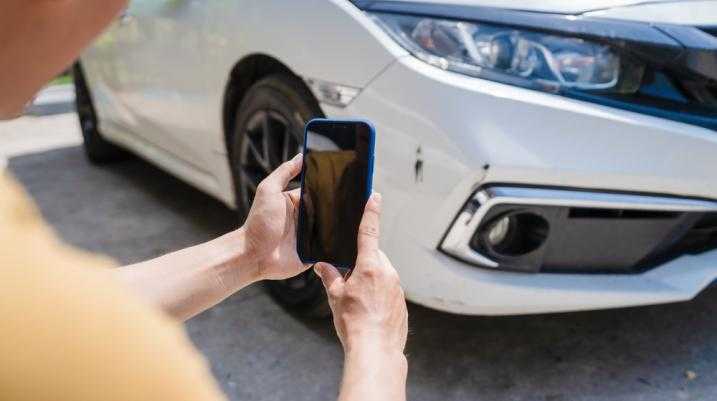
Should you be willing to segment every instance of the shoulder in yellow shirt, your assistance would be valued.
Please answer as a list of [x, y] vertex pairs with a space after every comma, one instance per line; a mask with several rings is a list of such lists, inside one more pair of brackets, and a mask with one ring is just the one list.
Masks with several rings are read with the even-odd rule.
[[0, 339], [0, 400], [29, 401], [54, 400], [82, 401], [97, 400], [108, 401], [219, 400], [223, 399], [204, 361], [192, 346], [179, 323], [144, 304], [113, 280], [107, 269], [113, 266], [110, 260], [63, 246], [44, 223], [27, 197], [13, 180], [0, 172]]

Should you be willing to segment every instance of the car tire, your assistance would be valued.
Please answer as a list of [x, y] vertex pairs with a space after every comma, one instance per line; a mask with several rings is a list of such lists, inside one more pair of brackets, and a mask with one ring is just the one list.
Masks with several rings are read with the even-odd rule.
[[74, 64], [72, 70], [76, 94], [75, 99], [76, 109], [82, 134], [85, 153], [89, 161], [94, 164], [105, 164], [125, 159], [129, 156], [125, 150], [105, 140], [99, 131], [98, 126], [98, 121], [92, 98], [82, 67], [79, 62]]
[[[311, 119], [323, 116], [319, 105], [299, 77], [283, 75], [270, 75], [254, 83], [240, 102], [229, 142], [229, 151], [235, 187], [237, 208], [241, 221], [245, 219], [250, 209], [256, 185], [283, 161], [288, 160], [301, 150], [303, 143], [303, 132], [306, 122]], [[286, 309], [301, 316], [322, 318], [329, 315], [330, 311], [323, 285], [311, 268], [300, 275], [291, 279], [267, 282], [266, 287], [273, 298]], [[299, 177], [290, 183], [290, 187], [299, 187]]]

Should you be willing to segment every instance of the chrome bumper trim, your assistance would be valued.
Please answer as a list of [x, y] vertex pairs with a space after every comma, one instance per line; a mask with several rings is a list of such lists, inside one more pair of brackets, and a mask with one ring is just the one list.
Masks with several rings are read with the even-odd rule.
[[471, 248], [470, 243], [476, 231], [480, 226], [483, 219], [491, 208], [500, 204], [578, 207], [608, 209], [618, 209], [685, 212], [717, 212], [717, 202], [713, 201], [687, 198], [618, 193], [510, 186], [493, 186], [479, 189], [465, 205], [449, 228], [438, 248], [448, 254], [470, 263], [489, 268], [498, 268], [500, 264]]

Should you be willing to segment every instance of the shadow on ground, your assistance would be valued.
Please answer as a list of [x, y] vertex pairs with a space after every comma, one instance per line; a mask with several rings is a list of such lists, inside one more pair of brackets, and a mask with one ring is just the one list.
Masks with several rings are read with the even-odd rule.
[[[415, 400], [644, 400], [716, 399], [717, 395], [717, 292], [712, 288], [690, 303], [619, 310], [540, 316], [488, 318], [452, 316], [416, 306], [410, 306], [411, 333], [408, 350], [410, 363], [409, 398]], [[88, 165], [80, 148], [71, 147], [10, 159], [9, 168], [34, 199], [45, 217], [64, 240], [85, 249], [108, 254], [122, 263], [131, 263], [212, 238], [235, 227], [235, 214], [218, 202], [138, 159], [100, 168]], [[305, 321], [291, 316], [275, 305], [261, 288], [255, 285], [189, 322], [187, 331], [211, 362], [213, 371], [232, 400], [331, 400], [336, 395], [341, 366], [341, 353], [328, 321]], [[698, 374], [692, 381], [685, 378], [688, 370]]]

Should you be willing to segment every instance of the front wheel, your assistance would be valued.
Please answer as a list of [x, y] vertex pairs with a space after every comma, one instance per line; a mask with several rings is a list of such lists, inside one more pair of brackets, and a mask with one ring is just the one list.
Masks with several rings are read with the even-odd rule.
[[[230, 157], [235, 186], [237, 208], [241, 218], [245, 218], [249, 211], [258, 185], [270, 172], [302, 150], [304, 125], [311, 119], [322, 116], [320, 108], [299, 78], [285, 75], [272, 75], [257, 82], [250, 88], [238, 108], [230, 144]], [[275, 281], [268, 281], [267, 286], [271, 296], [284, 307], [303, 316], [320, 317], [328, 316], [330, 312], [322, 283], [311, 269], [298, 276], [287, 280]], [[297, 188], [300, 184], [298, 177], [290, 183], [290, 188]]]

